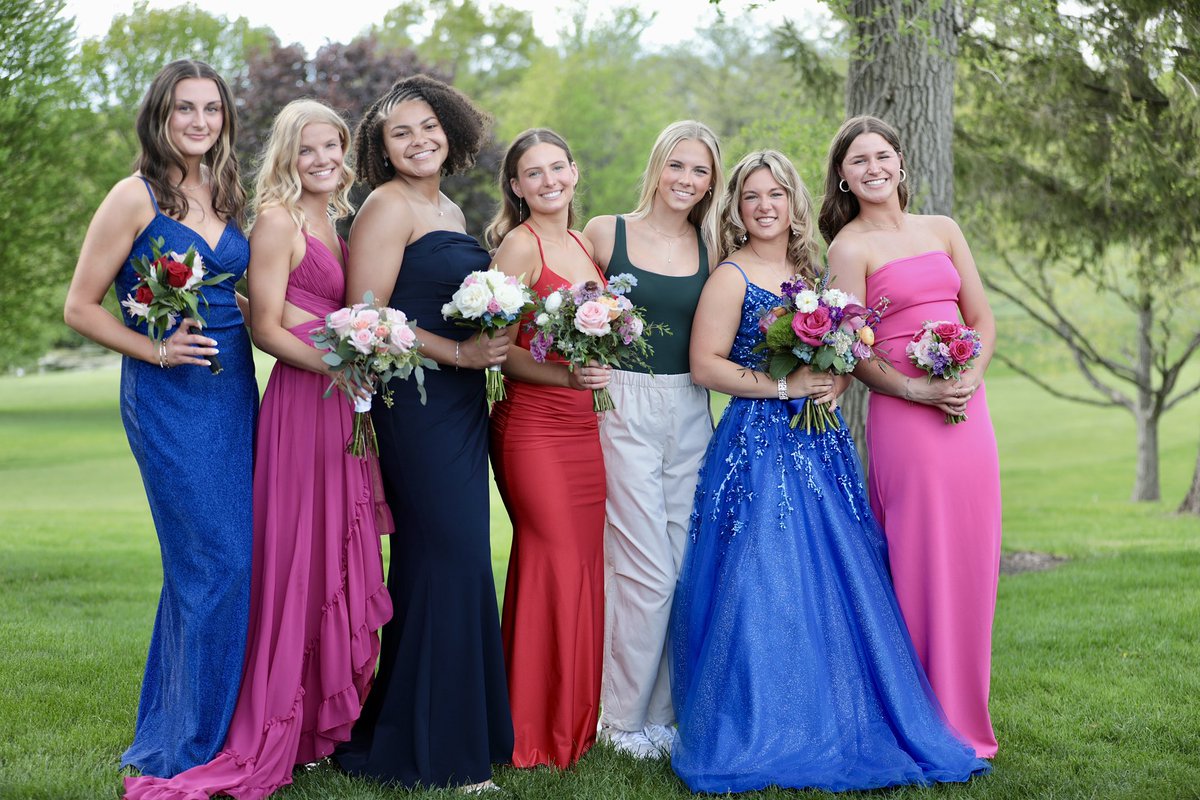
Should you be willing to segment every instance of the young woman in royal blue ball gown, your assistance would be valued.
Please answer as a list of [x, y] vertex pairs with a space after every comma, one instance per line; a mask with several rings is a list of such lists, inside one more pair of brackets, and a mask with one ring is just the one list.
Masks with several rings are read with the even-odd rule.
[[[151, 83], [137, 117], [137, 132], [141, 148], [134, 175], [116, 183], [91, 219], [63, 310], [69, 327], [122, 355], [120, 405], [129, 444], [140, 469], [161, 548], [163, 584], [143, 681], [134, 740], [120, 760], [147, 775], [170, 776], [210, 759], [222, 745], [237, 697], [246, 638], [251, 573], [252, 453], [258, 397], [249, 340], [235, 283], [248, 267], [249, 247], [240, 227], [245, 201], [235, 153], [236, 115], [233, 99], [223, 79], [206, 64], [181, 59], [165, 66]], [[229, 273], [227, 280], [201, 288], [204, 328], [185, 318], [159, 344], [151, 340], [143, 319], [126, 314], [118, 321], [101, 303], [110, 286], [123, 301], [140, 281], [132, 262], [140, 257], [152, 258], [152, 242], [161, 238], [163, 253], [194, 247], [211, 274]], [[219, 352], [220, 373], [209, 369]]]
[[673, 769], [694, 792], [741, 792], [773, 786], [837, 791], [966, 779], [989, 768], [947, 726], [912, 648], [888, 577], [884, 538], [871, 513], [852, 440], [844, 427], [822, 433], [789, 427], [788, 399], [830, 404], [846, 381], [802, 367], [779, 382], [758, 369], [761, 315], [780, 303], [779, 286], [797, 273], [811, 282], [818, 268], [810, 198], [790, 162], [776, 151], [760, 151], [746, 156], [733, 170], [720, 216], [724, 259], [707, 281], [698, 306], [689, 355], [696, 382], [732, 396], [711, 441], [700, 473], [686, 554], [672, 612], [673, 690], [679, 726], [672, 756]]

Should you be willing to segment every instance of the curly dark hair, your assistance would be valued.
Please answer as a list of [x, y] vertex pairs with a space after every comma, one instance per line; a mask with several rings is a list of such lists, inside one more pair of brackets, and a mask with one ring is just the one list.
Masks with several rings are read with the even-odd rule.
[[447, 84], [423, 73], [400, 79], [365, 112], [356, 129], [356, 167], [360, 179], [368, 184], [372, 189], [392, 179], [396, 173], [394, 166], [387, 161], [383, 140], [383, 123], [399, 103], [411, 100], [422, 100], [430, 105], [447, 136], [449, 151], [441, 170], [443, 175], [455, 175], [468, 169], [475, 164], [476, 155], [487, 142], [487, 134], [492, 121], [491, 116], [477, 107], [465, 94]]

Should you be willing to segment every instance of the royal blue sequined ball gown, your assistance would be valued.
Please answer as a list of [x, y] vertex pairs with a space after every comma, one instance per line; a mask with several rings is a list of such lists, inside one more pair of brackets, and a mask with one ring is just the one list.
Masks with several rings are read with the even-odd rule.
[[[673, 693], [679, 725], [671, 765], [692, 791], [737, 792], [775, 786], [837, 791], [939, 781], [962, 781], [989, 768], [947, 727], [909, 640], [888, 576], [885, 541], [869, 507], [851, 437], [845, 428], [821, 434], [787, 426], [791, 413], [779, 400], [758, 400], [732, 397], [708, 447], [695, 498], [689, 540], [672, 613]], [[761, 356], [750, 351], [759, 340], [758, 321], [780, 298], [748, 280], [741, 321], [729, 358], [750, 368], [758, 365]]]
[[[121, 413], [130, 446], [141, 472], [161, 550], [163, 583], [142, 685], [134, 740], [120, 761], [152, 776], [167, 777], [212, 759], [223, 744], [240, 683], [248, 623], [252, 530], [252, 454], [258, 399], [250, 342], [233, 288], [248, 266], [249, 243], [231, 220], [213, 248], [196, 231], [162, 213], [151, 194], [156, 216], [136, 240], [114, 283], [118, 299], [125, 299], [139, 280], [131, 260], [142, 255], [152, 259], [151, 240], [163, 238], [162, 250], [183, 253], [193, 244], [211, 274], [232, 273], [233, 277], [201, 290], [209, 305], [201, 304], [205, 335], [217, 340], [222, 372], [214, 376], [205, 366], [183, 365], [168, 369], [129, 357], [122, 358]], [[146, 334], [145, 324], [123, 313], [124, 324]]]

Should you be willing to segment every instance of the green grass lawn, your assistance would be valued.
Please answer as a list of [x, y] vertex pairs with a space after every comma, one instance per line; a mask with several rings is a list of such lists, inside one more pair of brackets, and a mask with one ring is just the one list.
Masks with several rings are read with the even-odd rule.
[[[968, 784], [873, 792], [859, 797], [1020, 798], [1200, 798], [1200, 519], [1171, 514], [1187, 487], [1200, 438], [1200, 396], [1168, 415], [1162, 430], [1163, 503], [1131, 504], [1133, 428], [1129, 415], [1059, 402], [997, 367], [988, 381], [1000, 448], [1005, 512], [1005, 549], [1053, 552], [1070, 558], [1055, 570], [1002, 576], [994, 642], [993, 715], [1001, 745], [993, 774]], [[161, 577], [157, 545], [137, 470], [126, 444], [117, 409], [117, 371], [101, 370], [0, 379], [0, 799], [118, 798], [118, 757], [131, 738], [141, 674]], [[665, 762], [638, 762], [598, 746], [571, 771], [500, 769], [496, 780], [520, 798], [683, 798], [689, 795]], [[293, 800], [388, 798], [406, 794], [355, 781], [321, 767], [297, 774], [295, 784], [276, 795]], [[511, 537], [506, 515], [493, 498], [493, 539], [496, 576], [502, 582]], [[766, 791], [752, 798], [809, 797], [822, 793]], [[410, 793], [415, 797], [455, 797], [444, 791]]]

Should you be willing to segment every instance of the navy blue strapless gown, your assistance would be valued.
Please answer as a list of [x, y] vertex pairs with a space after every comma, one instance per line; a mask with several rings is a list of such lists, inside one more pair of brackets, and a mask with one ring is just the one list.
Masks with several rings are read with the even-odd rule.
[[[336, 762], [346, 772], [404, 786], [434, 787], [478, 783], [491, 777], [493, 763], [508, 763], [513, 751], [513, 735], [491, 558], [488, 459], [488, 417], [483, 372], [443, 366], [425, 373], [428, 405], [420, 405], [414, 380], [392, 380], [393, 407], [376, 400], [372, 413], [379, 444], [382, 479], [396, 528], [390, 540], [389, 586], [394, 612], [382, 630], [380, 670], [350, 739], [335, 751]], [[475, 239], [463, 233], [436, 230], [409, 244], [388, 305], [403, 311], [424, 330], [460, 341], [475, 333], [442, 318], [441, 309], [470, 271], [488, 269], [490, 258]]]
[[[167, 777], [212, 759], [223, 743], [236, 700], [242, 670], [248, 618], [252, 530], [252, 454], [258, 399], [250, 341], [235, 299], [234, 285], [248, 265], [250, 247], [235, 223], [228, 224], [214, 250], [192, 229], [157, 211], [155, 218], [137, 239], [114, 284], [118, 299], [124, 299], [138, 281], [131, 260], [141, 255], [151, 258], [151, 239], [163, 238], [165, 251], [185, 252], [193, 244], [212, 274], [231, 272], [234, 277], [202, 290], [209, 307], [200, 306], [207, 325], [203, 334], [217, 340], [223, 371], [213, 376], [207, 367], [188, 365], [167, 369], [135, 359], [122, 358], [121, 413], [130, 446], [141, 472], [161, 549], [163, 583], [141, 690], [134, 740], [120, 761], [148, 775]], [[125, 325], [146, 334], [145, 324], [123, 313]]]
[[[912, 647], [888, 577], [885, 540], [869, 506], [852, 440], [845, 428], [820, 434], [789, 428], [790, 411], [779, 401], [732, 398], [713, 436], [700, 474], [686, 554], [672, 612], [673, 692], [679, 726], [671, 766], [692, 791], [739, 792], [774, 786], [837, 791], [939, 781], [961, 781], [989, 769], [947, 726]], [[779, 302], [774, 294], [748, 283], [741, 321], [729, 359], [750, 368], [761, 359], [750, 350], [761, 337], [756, 326], [762, 313]]]

